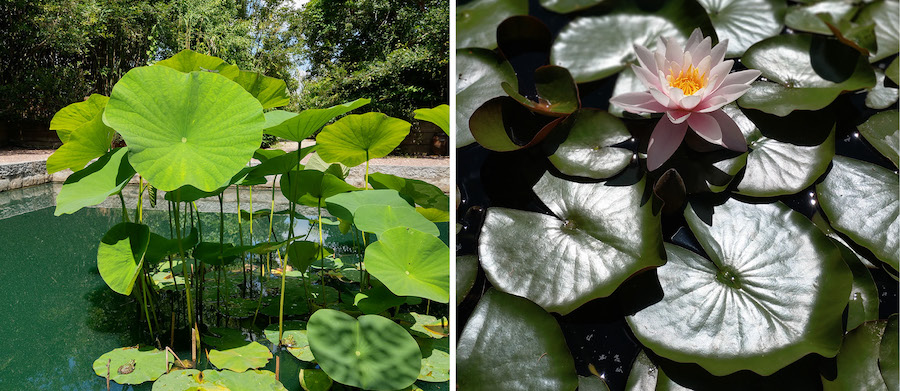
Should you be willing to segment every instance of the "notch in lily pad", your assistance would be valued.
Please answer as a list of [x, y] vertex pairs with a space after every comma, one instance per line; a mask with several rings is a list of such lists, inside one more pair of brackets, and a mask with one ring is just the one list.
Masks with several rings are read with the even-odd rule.
[[537, 93], [536, 101], [521, 95], [513, 86], [506, 82], [501, 85], [505, 92], [518, 102], [530, 110], [540, 114], [558, 117], [569, 115], [578, 109], [581, 105], [577, 86], [568, 70], [559, 66], [547, 65], [537, 69], [534, 74]]
[[506, 97], [497, 97], [486, 102], [474, 112], [468, 122], [471, 134], [482, 147], [493, 151], [508, 152], [531, 147], [541, 142], [553, 131], [563, 119], [559, 118], [549, 121], [535, 114], [512, 98]]

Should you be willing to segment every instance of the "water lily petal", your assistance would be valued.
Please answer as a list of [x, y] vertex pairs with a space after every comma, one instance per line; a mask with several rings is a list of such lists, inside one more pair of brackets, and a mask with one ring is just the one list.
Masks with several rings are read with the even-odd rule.
[[646, 48], [640, 45], [635, 44], [633, 46], [639, 62], [642, 67], [648, 70], [652, 75], [652, 71], [658, 70], [658, 66], [653, 52], [651, 52]]
[[630, 112], [639, 114], [642, 113], [652, 113], [663, 112], [667, 110], [667, 108], [659, 103], [649, 92], [631, 92], [618, 95], [610, 99], [610, 103], [617, 105]]
[[695, 28], [691, 34], [685, 45], [685, 52], [689, 52], [693, 51], [696, 46], [700, 43], [703, 38], [702, 33], [699, 28]]
[[745, 70], [728, 74], [721, 83], [721, 87], [737, 84], [748, 84], [754, 81], [761, 73], [759, 70], [752, 69], [748, 70]]
[[632, 69], [635, 73], [638, 78], [648, 89], [653, 88], [660, 89], [661, 85], [658, 78], [645, 68], [634, 65], [632, 65]]
[[[744, 84], [731, 84], [733, 85], [724, 86], [720, 88], [713, 93], [710, 98], [715, 97], [723, 99], [725, 103], [718, 102], [720, 106], [731, 102], [743, 95], [746, 91], [750, 89], [750, 85]], [[707, 107], [705, 111], [708, 112], [709, 107]]]
[[668, 108], [674, 108], [675, 106], [670, 98], [666, 94], [655, 88], [650, 88], [649, 91], [654, 98], [658, 102], [662, 105]]
[[731, 102], [722, 96], [713, 96], [704, 100], [696, 107], [694, 109], [695, 112], [706, 113], [718, 110], [725, 105]]
[[699, 113], [695, 113], [688, 118], [688, 125], [701, 137], [707, 141], [715, 144], [724, 145], [722, 141], [722, 131], [717, 120], [709, 114]]
[[679, 124], [683, 123], [688, 120], [691, 115], [690, 111], [681, 110], [675, 109], [677, 110], [670, 110], [666, 112], [668, 118], [671, 122], [675, 124]]
[[721, 110], [717, 110], [709, 114], [711, 116], [717, 121], [721, 130], [723, 145], [727, 148], [739, 152], [743, 152], [747, 150], [747, 144], [742, 132], [734, 120]]
[[[734, 63], [734, 60], [728, 60], [723, 62], [715, 63], [716, 65], [710, 70], [709, 77], [712, 87], [711, 91], [716, 91], [720, 87], [732, 68]], [[713, 83], [713, 79], [715, 80]]]
[[703, 96], [698, 94], [693, 94], [695, 95], [685, 96], [679, 103], [682, 109], [687, 110], [691, 110], [695, 108], [702, 100]]
[[687, 127], [687, 123], [676, 124], [671, 122], [668, 117], [663, 117], [658, 122], [651, 135], [647, 152], [647, 165], [649, 170], [654, 170], [660, 167], [677, 149], [683, 140]]
[[728, 39], [726, 39], [719, 42], [716, 46], [711, 49], [710, 57], [713, 64], [717, 64], [721, 63], [724, 59], [725, 54], [727, 49]]
[[669, 62], [673, 62], [678, 64], [680, 69], [681, 62], [683, 58], [683, 54], [684, 52], [680, 46], [677, 40], [672, 37], [666, 39], [666, 58]]
[[698, 67], [699, 62], [706, 58], [710, 58], [711, 48], [711, 38], [705, 37], [692, 51], [695, 61], [695, 67]]

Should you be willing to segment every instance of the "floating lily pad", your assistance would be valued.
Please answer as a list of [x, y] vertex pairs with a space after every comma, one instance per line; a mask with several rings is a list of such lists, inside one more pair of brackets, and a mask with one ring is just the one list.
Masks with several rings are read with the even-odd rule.
[[306, 391], [326, 391], [332, 388], [333, 381], [325, 372], [320, 369], [300, 369], [299, 375], [301, 387]]
[[166, 353], [157, 349], [152, 349], [133, 347], [115, 349], [100, 356], [93, 364], [93, 369], [96, 375], [107, 378], [120, 384], [134, 385], [155, 380], [168, 371], [170, 363], [174, 361], [173, 355], [166, 357]]
[[827, 171], [835, 150], [835, 132], [833, 128], [826, 139], [818, 145], [797, 145], [764, 136], [762, 131], [733, 103], [722, 108], [737, 124], [749, 145], [745, 172], [737, 188], [737, 193], [758, 197], [770, 197], [797, 193], [807, 188]]
[[339, 311], [322, 309], [314, 313], [308, 322], [308, 335], [311, 349], [321, 368], [334, 380], [347, 385], [374, 390], [393, 390], [405, 388], [414, 383], [420, 373], [422, 356], [418, 346], [413, 338], [400, 326], [388, 319], [377, 315], [363, 315], [356, 319]]
[[656, 387], [660, 371], [643, 350], [641, 350], [632, 365], [632, 367], [627, 379], [626, 390], [635, 391], [656, 390]]
[[557, 13], [568, 13], [589, 8], [604, 2], [606, 0], [541, 0], [540, 3], [543, 7], [548, 9]]
[[898, 315], [895, 313], [889, 317], [882, 338], [879, 351], [879, 358], [878, 363], [883, 379], [889, 390], [897, 389], [900, 384], [900, 365], [898, 365], [898, 336], [900, 324], [898, 321]]
[[417, 212], [415, 208], [408, 206], [395, 207], [388, 205], [366, 205], [356, 210], [354, 217], [354, 222], [360, 231], [373, 233], [381, 237], [384, 232], [398, 227], [409, 228], [436, 236], [441, 235], [436, 225]]
[[113, 291], [125, 295], [130, 295], [137, 279], [140, 274], [144, 256], [149, 242], [149, 226], [133, 223], [121, 223], [112, 227], [103, 237], [98, 249], [97, 264], [101, 277]]
[[837, 155], [833, 161], [833, 167], [824, 180], [816, 186], [818, 201], [833, 227], [837, 230], [847, 235], [855, 242], [870, 250], [879, 259], [898, 271], [900, 264], [900, 222], [897, 217], [900, 212], [900, 201], [897, 189], [900, 184], [897, 174], [878, 166]]
[[466, 390], [548, 390], [571, 391], [576, 389], [578, 382], [573, 358], [567, 347], [561, 328], [555, 318], [530, 301], [491, 289], [481, 299], [459, 338], [456, 357], [457, 370], [461, 375], [457, 377], [458, 388]]
[[436, 125], [449, 135], [449, 105], [443, 104], [430, 109], [428, 108], [418, 109], [414, 111], [414, 119], [430, 122]]
[[469, 120], [469, 129], [472, 135], [481, 146], [492, 151], [507, 152], [533, 147], [549, 135], [564, 118], [560, 118], [548, 123], [543, 120], [543, 116], [539, 116], [509, 97], [499, 97], [486, 102], [474, 112]]
[[477, 256], [473, 255], [466, 255], [462, 256], [457, 256], [455, 264], [456, 270], [456, 305], [458, 306], [463, 300], [474, 285], [477, 276], [479, 265]]
[[450, 357], [449, 353], [436, 349], [432, 349], [429, 356], [423, 357], [421, 370], [417, 379], [423, 381], [437, 383], [446, 382], [450, 380]]
[[449, 336], [449, 322], [446, 317], [439, 319], [433, 316], [413, 312], [401, 314], [395, 318], [403, 327], [408, 329], [414, 336], [419, 337], [441, 339]]
[[[753, 83], [751, 87], [738, 101], [741, 107], [752, 108], [783, 117], [794, 110], [817, 110], [826, 107], [842, 92], [872, 87], [875, 83], [875, 76], [871, 67], [863, 56], [857, 55], [855, 62], [851, 63], [852, 57], [840, 59], [842, 68], [823, 75], [824, 71], [817, 70], [817, 64], [830, 64], [838, 54], [826, 52], [812, 55], [815, 40], [824, 40], [824, 38], [803, 34], [774, 36], [755, 44], [747, 50], [741, 60], [748, 68], [758, 69], [768, 81], [758, 81]], [[840, 82], [830, 81], [842, 78]]]
[[388, 174], [378, 173], [373, 173], [369, 175], [369, 183], [376, 189], [392, 189], [396, 190], [404, 197], [425, 208], [434, 208], [445, 211], [449, 210], [449, 197], [438, 187], [429, 183], [420, 180], [404, 178]]
[[287, 88], [286, 84], [283, 80], [263, 75], [260, 72], [242, 71], [233, 80], [237, 83], [258, 100], [264, 109], [284, 106], [290, 103], [290, 98], [287, 93]]
[[590, 109], [582, 109], [565, 119], [557, 128], [569, 130], [568, 137], [549, 158], [550, 162], [564, 174], [568, 175], [600, 179], [611, 177], [624, 169], [632, 161], [633, 151], [613, 146], [631, 139], [631, 134], [621, 121], [606, 112]]
[[371, 159], [383, 157], [391, 153], [409, 133], [411, 124], [407, 122], [381, 113], [372, 112], [359, 115], [349, 115], [324, 128], [317, 136], [316, 141], [319, 147], [317, 152], [322, 159], [327, 162], [339, 162], [350, 167], [356, 166]]
[[502, 21], [511, 16], [528, 14], [528, 0], [476, 0], [456, 8], [456, 48], [478, 48], [493, 49], [497, 47], [496, 30]]
[[273, 324], [267, 327], [264, 331], [266, 337], [272, 344], [285, 346], [290, 353], [301, 361], [314, 362], [315, 359], [310, 350], [305, 322], [295, 321], [285, 321], [283, 324], [282, 338], [279, 342], [279, 335], [278, 324]]
[[870, 89], [866, 96], [865, 102], [867, 107], [875, 109], [884, 109], [889, 107], [898, 101], [898, 88], [890, 87], [886, 86], [885, 82], [886, 78], [884, 72], [877, 68], [875, 69], [876, 81], [875, 86]]
[[[841, 346], [842, 314], [849, 296], [852, 277], [838, 250], [824, 234], [805, 217], [782, 204], [745, 204], [735, 200], [729, 200], [717, 207], [691, 205], [684, 213], [690, 228], [711, 260], [675, 245], [665, 245], [670, 259], [657, 273], [663, 293], [661, 300], [626, 318], [631, 329], [642, 344], [661, 356], [679, 362], [697, 363], [713, 375], [721, 376], [745, 369], [767, 376], [812, 352], [831, 358]], [[767, 227], [748, 232], [745, 227]], [[745, 330], [767, 330], [763, 333], [749, 333]]]
[[168, 192], [184, 185], [191, 185], [203, 191], [213, 191], [224, 185], [245, 166], [261, 143], [264, 120], [261, 104], [240, 86], [218, 75], [207, 72], [182, 73], [166, 67], [154, 66], [133, 68], [114, 86], [103, 117], [105, 122], [119, 132], [129, 146], [129, 160], [135, 170], [157, 188]]
[[897, 110], [890, 110], [875, 114], [862, 124], [858, 126], [858, 129], [865, 139], [880, 153], [892, 161], [896, 167], [900, 163], [900, 157], [898, 157], [898, 149], [900, 149], [900, 118], [900, 112]]
[[298, 114], [280, 110], [271, 111], [265, 114], [266, 120], [265, 133], [293, 141], [299, 142], [311, 136], [334, 118], [370, 103], [370, 99], [361, 98], [351, 102], [347, 102], [342, 104], [323, 109], [309, 109], [302, 111]]
[[366, 289], [364, 293], [359, 293], [355, 296], [354, 305], [358, 307], [360, 311], [366, 314], [379, 314], [391, 308], [399, 306], [406, 302], [406, 298], [401, 296], [397, 296], [386, 287], [379, 281], [375, 280], [372, 284], [372, 288]]
[[383, 232], [378, 241], [368, 246], [365, 253], [366, 269], [383, 283], [393, 292], [399, 296], [416, 296], [443, 303], [449, 303], [450, 255], [449, 248], [438, 238], [428, 233], [402, 227], [397, 227]]
[[191, 369], [171, 372], [159, 378], [153, 385], [153, 391], [181, 391], [186, 390], [209, 391], [244, 390], [273, 391], [288, 391], [276, 378], [274, 372], [263, 370], [253, 370], [240, 373], [228, 371], [205, 370], [201, 372], [197, 370]]
[[246, 337], [240, 329], [234, 329], [215, 327], [210, 327], [207, 334], [201, 335], [202, 342], [213, 347], [214, 349], [225, 350], [235, 348], [247, 345], [251, 342], [246, 339]]
[[273, 356], [270, 349], [256, 342], [251, 342], [243, 346], [222, 350], [218, 350], [214, 349], [209, 351], [208, 355], [210, 363], [221, 369], [228, 369], [240, 373], [250, 369], [260, 368], [266, 365]]
[[503, 82], [509, 83], [514, 89], [518, 89], [518, 82], [515, 72], [510, 63], [489, 49], [461, 49], [456, 52], [458, 77], [456, 85], [456, 147], [460, 148], [476, 141], [469, 128], [469, 120], [473, 113], [486, 102], [494, 98], [507, 95], [501, 86]]
[[882, 337], [887, 321], [882, 320], [863, 323], [855, 329], [847, 333], [839, 353], [836, 358], [837, 364], [837, 376], [833, 381], [823, 377], [823, 387], [824, 391], [845, 390], [868, 390], [873, 391], [888, 390], [879, 368], [878, 361]]
[[415, 209], [418, 213], [433, 223], [450, 222], [450, 212], [445, 210], [441, 210], [436, 208], [423, 208], [417, 206]]
[[608, 385], [601, 378], [594, 376], [584, 377], [586, 376], [578, 376], [579, 381], [578, 391], [609, 391]]
[[835, 22], [847, 21], [851, 20], [858, 10], [857, 6], [849, 2], [837, 1], [823, 1], [810, 4], [796, 5], [788, 8], [785, 17], [785, 24], [793, 30], [809, 32], [826, 35], [832, 35], [832, 31], [828, 27], [823, 19], [819, 15], [826, 14], [828, 19]]
[[864, 24], [875, 24], [875, 33], [878, 50], [870, 56], [869, 61], [875, 62], [900, 52], [900, 2], [889, 0], [883, 0], [870, 3], [862, 7], [862, 8], [856, 16], [857, 23]]
[[896, 84], [900, 83], [900, 63], [897, 62], [899, 58], [895, 58], [888, 66], [885, 72], [886, 77], [892, 81]]
[[534, 76], [537, 93], [537, 102], [521, 95], [514, 86], [506, 82], [502, 83], [502, 87], [507, 94], [518, 102], [532, 111], [540, 114], [554, 116], [564, 116], [572, 113], [580, 107], [580, 99], [577, 86], [568, 70], [557, 66], [543, 66], [535, 70]]
[[[552, 47], [551, 54], [551, 64], [567, 68], [576, 82], [581, 83], [597, 80], [613, 75], [637, 60], [633, 46], [637, 44], [655, 50], [657, 37], [679, 36], [683, 41], [687, 37], [679, 32], [678, 28], [668, 19], [652, 15], [628, 15], [614, 14], [594, 17], [580, 17], [575, 19], [562, 29]], [[596, 37], [614, 37], [616, 38], [600, 39]]]
[[359, 208], [365, 205], [387, 205], [395, 207], [401, 207], [410, 206], [409, 202], [400, 196], [396, 190], [390, 189], [383, 189], [379, 190], [371, 190], [354, 192], [339, 194], [325, 199], [326, 207], [330, 214], [343, 220], [352, 222], [354, 215]]
[[763, 39], [777, 35], [782, 31], [786, 4], [782, 1], [768, 0], [697, 0], [705, 8], [716, 31], [719, 41], [729, 39], [726, 57], [740, 57], [748, 47]]
[[74, 213], [84, 207], [98, 204], [104, 201], [111, 195], [119, 193], [136, 173], [127, 160], [127, 148], [118, 148], [111, 151], [84, 169], [70, 175], [66, 180], [57, 196], [56, 203], [55, 216]]
[[238, 76], [240, 71], [237, 66], [229, 64], [220, 58], [195, 52], [188, 49], [186, 49], [169, 58], [158, 62], [154, 65], [168, 67], [184, 73], [188, 73], [196, 71], [200, 71], [216, 73], [229, 79], [233, 79]]
[[624, 280], [641, 270], [665, 264], [665, 260], [659, 216], [653, 214], [650, 203], [645, 198], [645, 183], [642, 178], [630, 186], [611, 183], [575, 183], [554, 177], [548, 173], [543, 176], [534, 187], [535, 193], [555, 215], [549, 215], [503, 208], [488, 208], [478, 248], [480, 261], [490, 282], [500, 290], [530, 299], [548, 311], [566, 314], [593, 299], [609, 296]]
[[56, 131], [59, 138], [64, 144], [68, 142], [70, 134], [78, 128], [96, 118], [101, 117], [109, 98], [105, 96], [97, 94], [91, 94], [89, 98], [85, 101], [71, 104], [63, 108], [56, 113], [51, 120], [49, 129]]
[[869, 321], [878, 320], [879, 312], [879, 301], [878, 290], [873, 278], [867, 267], [851, 249], [836, 239], [831, 240], [838, 247], [845, 262], [851, 270], [853, 276], [853, 280], [848, 307], [847, 324], [846, 329], [851, 330], [863, 323]]

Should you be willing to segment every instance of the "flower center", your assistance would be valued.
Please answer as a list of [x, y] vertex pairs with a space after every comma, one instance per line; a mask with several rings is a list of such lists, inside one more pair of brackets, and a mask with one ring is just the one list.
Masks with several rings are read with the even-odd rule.
[[671, 72], [667, 77], [670, 86], [681, 89], [685, 95], [692, 95], [702, 88], [706, 86], [707, 78], [705, 74], [701, 75], [698, 69], [693, 67], [691, 64], [687, 69], [679, 71], [678, 76], [673, 76], [675, 72]]

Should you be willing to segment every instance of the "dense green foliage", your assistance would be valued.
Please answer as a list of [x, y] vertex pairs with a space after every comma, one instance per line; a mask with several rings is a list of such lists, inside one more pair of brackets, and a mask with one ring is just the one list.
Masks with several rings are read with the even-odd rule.
[[363, 0], [351, 2], [339, 0], [311, 0], [301, 12], [300, 18], [304, 39], [304, 60], [309, 62], [308, 75], [304, 81], [300, 97], [300, 108], [328, 107], [359, 97], [367, 97], [373, 100], [369, 109], [400, 118], [410, 118], [412, 110], [423, 107], [432, 107], [448, 102], [449, 50], [449, 3], [445, 0], [394, 1], [382, 0]]

